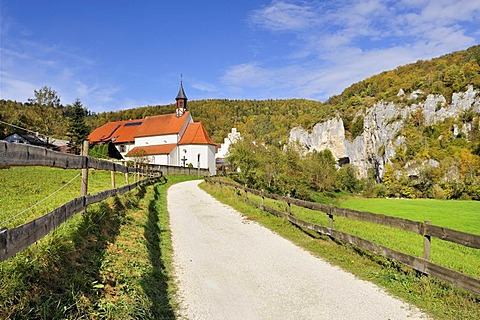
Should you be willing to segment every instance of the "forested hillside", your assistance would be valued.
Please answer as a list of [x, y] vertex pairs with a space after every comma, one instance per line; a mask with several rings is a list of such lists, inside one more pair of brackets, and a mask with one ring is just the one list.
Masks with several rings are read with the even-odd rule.
[[[277, 100], [242, 100], [208, 99], [210, 100], [188, 101], [188, 107], [195, 121], [199, 121], [203, 123], [214, 141], [222, 142], [232, 127], [237, 127], [241, 133], [248, 133], [257, 139], [261, 139], [267, 143], [286, 142], [290, 128], [297, 125], [302, 125], [309, 128], [316, 122], [324, 118], [327, 111], [320, 102], [309, 100], [299, 99]], [[109, 121], [143, 118], [147, 116], [174, 112], [175, 105], [171, 104], [167, 106], [150, 106], [112, 112], [100, 113], [89, 117], [87, 121], [93, 129]]]
[[[442, 94], [447, 100], [451, 99], [452, 93], [464, 91], [469, 83], [480, 89], [480, 45], [427, 61], [420, 61], [372, 76], [345, 89], [340, 95], [334, 96], [324, 103], [316, 101], [301, 99], [267, 100], [238, 100], [216, 99], [189, 101], [188, 106], [195, 120], [203, 122], [214, 141], [221, 142], [232, 126], [236, 126], [240, 132], [252, 135], [254, 139], [274, 144], [285, 141], [291, 128], [299, 126], [309, 129], [316, 123], [338, 114], [343, 118], [347, 130], [352, 130], [352, 121], [355, 114], [359, 109], [371, 106], [380, 99], [403, 103], [397, 95], [401, 88], [407, 95], [416, 90], [422, 90], [425, 95], [432, 93]], [[28, 128], [34, 131], [43, 131], [40, 125], [42, 114], [55, 115], [50, 133], [60, 138], [66, 136], [65, 120], [69, 111], [64, 107], [57, 108], [51, 107], [48, 111], [39, 109], [33, 104], [4, 100], [0, 100], [0, 120]], [[95, 114], [90, 112], [86, 120], [87, 126], [91, 130], [109, 121], [143, 118], [147, 116], [174, 112], [173, 95], [172, 104], [164, 106], [147, 106], [136, 108]], [[0, 135], [5, 135], [13, 130], [0, 125]]]
[[[235, 161], [245, 169], [239, 178], [277, 192], [297, 192], [308, 198], [309, 190], [326, 192], [343, 190], [363, 192], [368, 189], [371, 194], [389, 194], [384, 185], [375, 184], [383, 179], [383, 173], [375, 172], [360, 182], [354, 168], [347, 167], [340, 171], [331, 170], [334, 163], [332, 155], [328, 153], [298, 157], [291, 147], [286, 148], [292, 128], [301, 127], [308, 131], [316, 124], [334, 118], [341, 119], [346, 139], [352, 141], [364, 133], [369, 110], [386, 108], [389, 103], [393, 103], [398, 116], [383, 120], [386, 127], [401, 123], [402, 129], [396, 128], [394, 139], [401, 136], [403, 140], [395, 147], [377, 146], [376, 154], [394, 153], [393, 163], [384, 162], [389, 188], [392, 195], [431, 196], [438, 194], [448, 198], [458, 198], [464, 196], [468, 186], [468, 197], [480, 198], [480, 183], [476, 177], [480, 176], [480, 149], [479, 116], [475, 111], [467, 110], [458, 116], [444, 117], [441, 123], [426, 121], [423, 109], [427, 97], [430, 93], [437, 104], [431, 114], [451, 105], [454, 94], [465, 92], [470, 85], [475, 93], [480, 90], [480, 44], [466, 50], [453, 53], [427, 61], [420, 61], [383, 72], [352, 85], [339, 94], [323, 102], [301, 99], [269, 100], [236, 100], [216, 99], [189, 101], [188, 106], [195, 121], [201, 121], [215, 142], [222, 142], [232, 127], [236, 127], [247, 140], [255, 143], [255, 147], [239, 146]], [[0, 100], [0, 120], [35, 131], [64, 139], [69, 136], [67, 122], [73, 106], [56, 103], [41, 105], [37, 96], [26, 103]], [[149, 106], [97, 114], [86, 112], [85, 125], [89, 131], [110, 121], [143, 118], [147, 116], [174, 112], [174, 103], [164, 106]], [[413, 161], [435, 159], [441, 167], [421, 173], [428, 178], [414, 184], [398, 172]], [[454, 184], [437, 171], [451, 172], [453, 166], [459, 169]], [[16, 129], [0, 124], [0, 139]], [[456, 183], [467, 176], [472, 177], [470, 185], [466, 186]], [[318, 169], [331, 175], [318, 175]], [[404, 116], [398, 113], [404, 108]]]

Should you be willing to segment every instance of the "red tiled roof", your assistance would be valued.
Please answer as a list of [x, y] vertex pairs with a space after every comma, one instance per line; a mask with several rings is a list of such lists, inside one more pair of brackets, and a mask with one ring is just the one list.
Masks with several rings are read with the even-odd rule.
[[176, 146], [176, 144], [168, 144], [164, 145], [158, 145], [150, 146], [136, 147], [129, 151], [126, 155], [128, 157], [136, 156], [145, 154], [146, 155], [154, 155], [169, 154]]
[[177, 117], [176, 114], [169, 114], [154, 116], [146, 117], [143, 121], [143, 123], [139, 129], [136, 133], [135, 137], [143, 137], [160, 135], [173, 134], [179, 133], [181, 129], [185, 122], [188, 118], [189, 113], [187, 110], [182, 117]]
[[113, 139], [115, 143], [129, 142], [133, 142], [136, 133], [139, 128], [144, 120], [129, 120], [123, 121], [110, 122], [94, 130], [90, 134], [87, 138], [92, 143], [105, 141], [109, 141]]
[[205, 129], [201, 121], [196, 123], [189, 123], [187, 128], [178, 145], [193, 144], [203, 144], [216, 145], [211, 139]]

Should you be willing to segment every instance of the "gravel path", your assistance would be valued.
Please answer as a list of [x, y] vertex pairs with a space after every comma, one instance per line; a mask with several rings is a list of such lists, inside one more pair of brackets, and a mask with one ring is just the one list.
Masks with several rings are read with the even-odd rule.
[[352, 275], [317, 258], [267, 229], [243, 218], [238, 212], [214, 199], [197, 186], [200, 181], [190, 181], [174, 185], [168, 191], [168, 209], [170, 216], [174, 254], [174, 261], [179, 290], [179, 298], [182, 316], [188, 319], [388, 319], [423, 319], [426, 317], [416, 309], [390, 296], [371, 283], [357, 279]]

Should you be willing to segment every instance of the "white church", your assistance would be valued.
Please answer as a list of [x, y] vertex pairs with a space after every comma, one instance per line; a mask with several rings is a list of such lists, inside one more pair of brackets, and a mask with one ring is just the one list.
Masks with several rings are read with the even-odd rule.
[[194, 122], [190, 113], [187, 109], [187, 99], [181, 81], [176, 100], [176, 112], [172, 114], [150, 116], [143, 119], [109, 122], [91, 132], [87, 139], [92, 144], [105, 144], [110, 143], [115, 147], [125, 160], [132, 160], [136, 157], [146, 157], [149, 163], [154, 164], [177, 166], [191, 166], [195, 168], [208, 169], [211, 175], [216, 175], [215, 156], [216, 144], [212, 141], [201, 122]]

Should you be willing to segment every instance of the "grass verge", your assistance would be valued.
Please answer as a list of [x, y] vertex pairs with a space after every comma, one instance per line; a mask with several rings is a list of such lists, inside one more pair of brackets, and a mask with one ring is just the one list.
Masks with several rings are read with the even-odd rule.
[[[34, 166], [28, 166], [26, 167], [13, 167], [6, 169], [0, 169], [0, 186], [2, 186], [2, 191], [0, 194], [0, 227], [12, 228], [39, 217], [47, 213], [73, 199], [80, 196], [81, 170], [76, 170]], [[93, 194], [111, 188], [111, 183], [110, 172], [90, 169], [89, 172], [89, 188], [88, 193]], [[116, 173], [116, 180], [117, 188], [125, 185], [125, 178], [123, 173]], [[49, 197], [46, 201], [42, 202], [28, 210], [25, 210], [47, 197]], [[18, 217], [5, 223], [1, 223], [20, 213]]]
[[166, 207], [166, 192], [169, 186], [178, 182], [195, 179], [187, 176], [169, 176], [162, 183], [138, 188], [126, 194], [89, 207], [86, 214], [79, 214], [71, 218], [56, 230], [35, 244], [0, 264], [0, 319], [175, 319], [175, 310], [176, 306], [173, 296], [175, 289], [171, 276], [172, 256], [168, 218]]
[[362, 279], [370, 281], [382, 287], [388, 292], [411, 304], [415, 305], [437, 319], [480, 319], [480, 297], [457, 288], [431, 277], [423, 276], [411, 269], [402, 265], [364, 251], [349, 245], [340, 245], [326, 237], [299, 229], [284, 219], [281, 219], [248, 205], [237, 196], [231, 188], [211, 184], [203, 183], [201, 187], [220, 201], [231, 206], [243, 214], [248, 218], [261, 224], [317, 256], [323, 258], [333, 264], [338, 266]]

